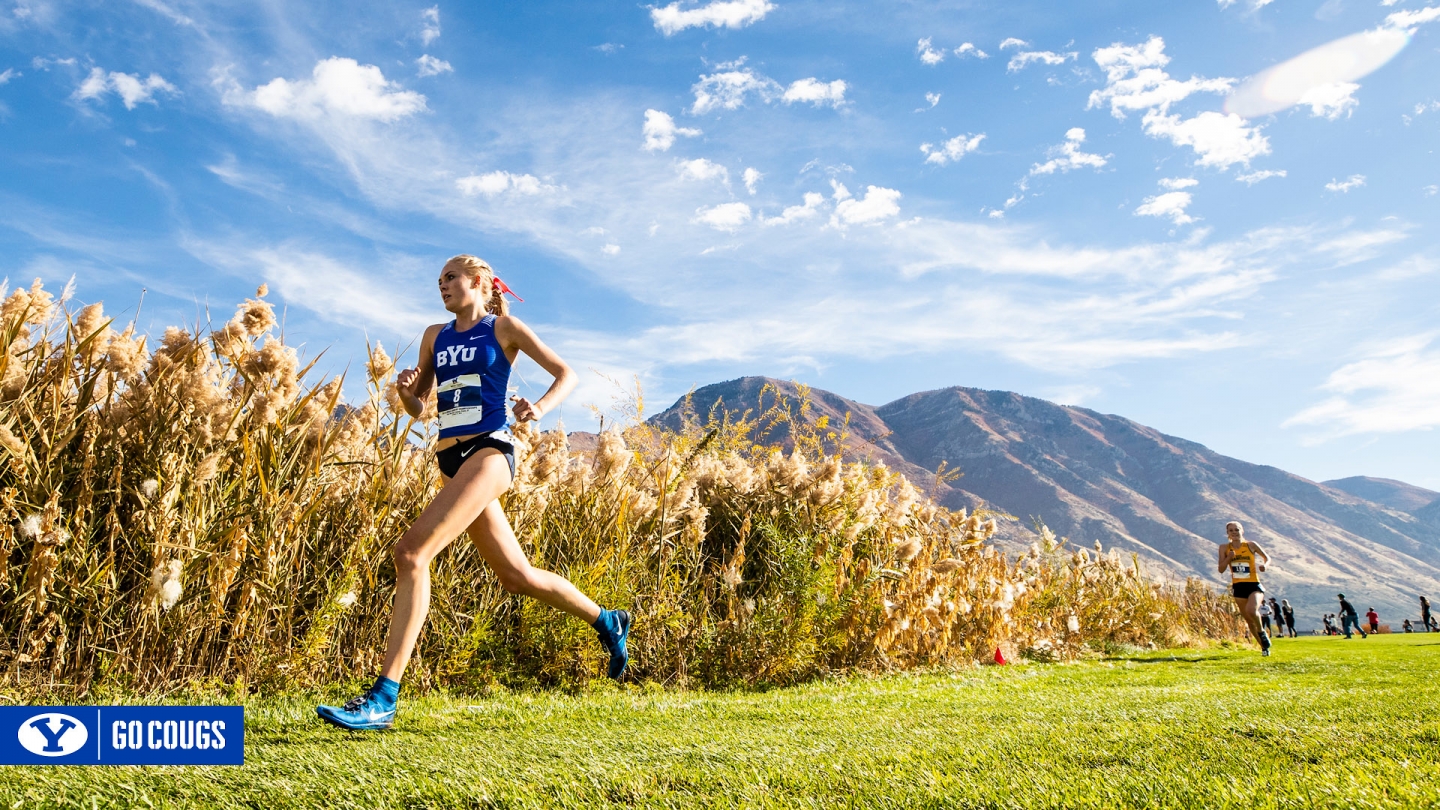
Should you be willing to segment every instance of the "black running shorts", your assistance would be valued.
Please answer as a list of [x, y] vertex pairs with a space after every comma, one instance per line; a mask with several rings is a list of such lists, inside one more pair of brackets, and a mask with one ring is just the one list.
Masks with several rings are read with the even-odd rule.
[[513, 480], [515, 473], [514, 447], [510, 442], [497, 437], [495, 433], [484, 433], [460, 441], [440, 451], [436, 455], [438, 465], [444, 477], [453, 479], [465, 462], [482, 448], [491, 448], [498, 450], [505, 458], [509, 466]]
[[1235, 598], [1244, 599], [1255, 593], [1265, 593], [1261, 584], [1257, 582], [1237, 582], [1232, 584], [1232, 594]]

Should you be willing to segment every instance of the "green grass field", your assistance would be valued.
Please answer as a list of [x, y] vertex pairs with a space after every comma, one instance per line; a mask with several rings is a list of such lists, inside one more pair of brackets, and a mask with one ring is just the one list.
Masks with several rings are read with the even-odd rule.
[[842, 680], [765, 693], [692, 693], [635, 687], [598, 689], [587, 695], [519, 694], [480, 698], [434, 696], [402, 702], [399, 726], [387, 733], [351, 734], [323, 726], [313, 715], [313, 694], [256, 700], [247, 707], [247, 764], [242, 768], [0, 768], [0, 807], [426, 808], [431, 807], [1191, 807], [1412, 807], [1440, 805], [1440, 634], [1280, 640], [1272, 657], [1237, 648], [1135, 654], [1073, 664], [987, 667], [956, 673]]

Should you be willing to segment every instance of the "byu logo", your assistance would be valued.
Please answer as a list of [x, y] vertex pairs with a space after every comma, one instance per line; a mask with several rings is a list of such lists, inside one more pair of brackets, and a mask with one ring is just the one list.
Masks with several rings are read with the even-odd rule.
[[467, 347], [454, 346], [441, 349], [437, 356], [437, 366], [456, 365], [461, 362], [472, 362], [475, 358], [477, 350], [475, 347]]
[[84, 724], [75, 718], [65, 714], [52, 712], [37, 715], [23, 722], [18, 731], [18, 740], [23, 747], [33, 753], [41, 756], [52, 757], [64, 756], [73, 753], [83, 747], [88, 739], [88, 729]]

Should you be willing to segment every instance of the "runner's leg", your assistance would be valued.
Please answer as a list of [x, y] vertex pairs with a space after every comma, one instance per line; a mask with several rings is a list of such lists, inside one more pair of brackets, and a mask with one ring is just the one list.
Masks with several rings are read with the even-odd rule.
[[497, 498], [489, 504], [468, 528], [469, 537], [481, 555], [495, 572], [502, 586], [507, 592], [528, 596], [584, 620], [588, 624], [593, 624], [600, 614], [602, 608], [580, 591], [567, 579], [555, 573], [533, 567], [526, 557]]
[[397, 580], [393, 609], [382, 676], [400, 682], [428, 613], [430, 598], [430, 562], [468, 527], [484, 509], [510, 486], [510, 471], [504, 458], [495, 450], [487, 448], [477, 453], [475, 458], [463, 465], [454, 478], [447, 483], [396, 545], [394, 555]]
[[1257, 612], [1258, 608], [1257, 594], [1252, 594], [1248, 597], [1242, 598], [1235, 597], [1235, 602], [1253, 637], [1259, 642], [1262, 633]]

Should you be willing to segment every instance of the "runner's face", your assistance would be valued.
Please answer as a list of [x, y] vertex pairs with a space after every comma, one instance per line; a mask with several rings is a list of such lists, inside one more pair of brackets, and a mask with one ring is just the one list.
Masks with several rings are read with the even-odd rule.
[[1239, 528], [1234, 526], [1229, 526], [1227, 529], [1227, 535], [1230, 543], [1238, 542], [1241, 538], [1241, 532]]
[[438, 281], [439, 289], [444, 307], [449, 311], [455, 312], [479, 300], [478, 278], [473, 278], [456, 268], [443, 268]]

